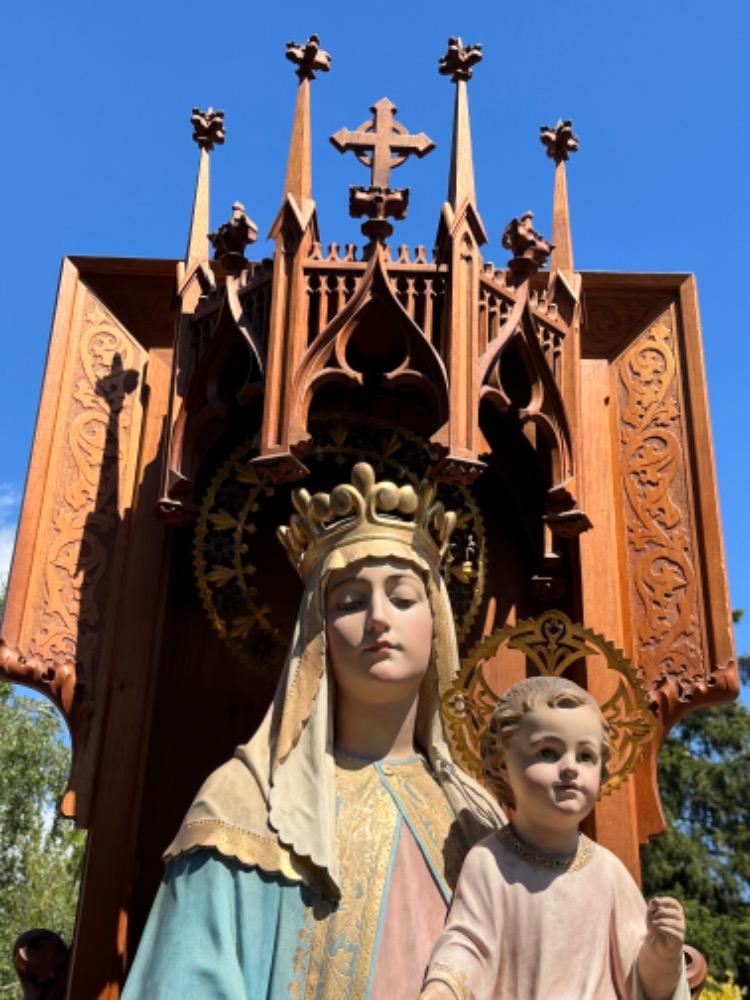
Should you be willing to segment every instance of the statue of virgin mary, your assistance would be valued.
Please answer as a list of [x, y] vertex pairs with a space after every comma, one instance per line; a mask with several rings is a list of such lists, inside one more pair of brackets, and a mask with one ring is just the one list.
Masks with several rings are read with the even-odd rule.
[[279, 534], [304, 586], [295, 632], [273, 702], [255, 735], [204, 782], [166, 854], [166, 869], [123, 994], [126, 1000], [244, 1000], [413, 1000], [418, 994], [433, 945], [440, 933], [463, 858], [469, 847], [505, 820], [488, 794], [453, 763], [439, 712], [440, 696], [448, 689], [459, 667], [453, 617], [440, 567], [456, 517], [435, 500], [434, 486], [411, 487], [376, 481], [372, 466], [359, 462], [348, 482], [325, 494], [293, 493], [297, 513]]

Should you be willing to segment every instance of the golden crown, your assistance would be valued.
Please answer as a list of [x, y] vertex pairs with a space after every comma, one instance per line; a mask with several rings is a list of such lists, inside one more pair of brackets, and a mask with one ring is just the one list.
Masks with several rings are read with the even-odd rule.
[[297, 512], [292, 515], [289, 525], [278, 527], [277, 532], [295, 569], [304, 581], [308, 579], [314, 567], [334, 549], [353, 542], [383, 539], [395, 540], [412, 549], [437, 569], [446, 554], [449, 540], [457, 519], [456, 513], [446, 511], [443, 503], [435, 501], [436, 486], [425, 481], [416, 489], [409, 485], [399, 486], [389, 481], [377, 482], [372, 466], [361, 461], [352, 468], [351, 483], [338, 484], [330, 494], [320, 493], [313, 495], [303, 488], [293, 491], [292, 500]]

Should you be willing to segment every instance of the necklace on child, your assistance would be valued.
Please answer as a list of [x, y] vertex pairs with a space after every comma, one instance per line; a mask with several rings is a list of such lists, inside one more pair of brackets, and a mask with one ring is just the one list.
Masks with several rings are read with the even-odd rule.
[[497, 832], [497, 836], [507, 848], [527, 863], [535, 866], [562, 871], [576, 871], [588, 864], [594, 854], [594, 843], [584, 833], [579, 833], [577, 847], [574, 852], [563, 854], [555, 854], [542, 852], [533, 848], [520, 839], [510, 823]]

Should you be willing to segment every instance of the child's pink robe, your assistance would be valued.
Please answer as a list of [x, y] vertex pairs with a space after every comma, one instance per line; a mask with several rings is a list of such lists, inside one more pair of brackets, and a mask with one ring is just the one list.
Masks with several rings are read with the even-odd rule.
[[[635, 882], [619, 859], [608, 850], [589, 841], [591, 853], [581, 867], [559, 871], [529, 863], [507, 846], [502, 833], [489, 836], [476, 845], [467, 855], [444, 930], [433, 951], [427, 981], [439, 979], [451, 987], [459, 1000], [640, 1000], [644, 997], [635, 962], [646, 933], [646, 905]], [[684, 969], [671, 1000], [691, 1000]]]

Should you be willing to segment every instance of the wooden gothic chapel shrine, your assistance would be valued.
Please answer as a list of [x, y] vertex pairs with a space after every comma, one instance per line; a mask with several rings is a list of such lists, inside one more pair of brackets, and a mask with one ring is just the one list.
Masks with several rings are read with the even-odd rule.
[[[299, 80], [281, 205], [271, 225], [272, 261], [247, 256], [258, 230], [238, 202], [227, 222], [209, 234], [209, 163], [213, 147], [224, 142], [223, 112], [193, 111], [198, 173], [185, 261], [68, 257], [63, 267], [2, 632], [0, 667], [5, 678], [44, 691], [64, 714], [72, 738], [73, 764], [61, 810], [89, 833], [76, 932], [56, 996], [117, 998], [163, 870], [160, 858], [203, 778], [250, 736], [270, 701], [300, 594], [295, 575], [282, 556], [274, 530], [291, 512], [291, 488], [330, 489], [362, 458], [395, 482], [433, 478], [446, 502], [462, 512], [450, 552], [450, 586], [464, 667], [444, 707], [457, 758], [471, 770], [490, 698], [531, 672], [565, 673], [589, 689], [606, 709], [618, 731], [618, 769], [586, 829], [639, 876], [639, 847], [664, 829], [655, 765], [660, 742], [685, 712], [734, 698], [738, 688], [718, 510], [695, 281], [691, 275], [579, 272], [574, 263], [565, 170], [579, 143], [568, 120], [540, 129], [554, 176], [553, 224], [549, 240], [534, 229], [531, 212], [511, 219], [500, 238], [509, 260], [498, 269], [480, 251], [488, 241], [474, 186], [468, 86], [482, 49], [452, 38], [438, 68], [454, 90], [453, 131], [446, 200], [439, 208], [434, 252], [390, 242], [409, 205], [409, 189], [394, 187], [398, 165], [433, 152], [432, 139], [402, 123], [388, 98], [376, 100], [365, 123], [330, 136], [336, 150], [353, 158], [349, 212], [363, 222], [364, 246], [321, 244], [311, 177], [311, 95], [316, 74], [329, 71], [331, 59], [315, 37], [286, 48]], [[16, 956], [28, 982], [36, 961], [33, 947]]]

